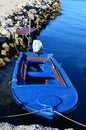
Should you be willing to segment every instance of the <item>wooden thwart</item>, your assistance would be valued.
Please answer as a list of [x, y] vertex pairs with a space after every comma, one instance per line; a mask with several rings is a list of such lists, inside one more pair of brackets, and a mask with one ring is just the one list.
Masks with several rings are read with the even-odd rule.
[[26, 60], [34, 60], [43, 61], [50, 62], [51, 61], [50, 58], [46, 58], [36, 57], [30, 57], [32, 56], [28, 57], [27, 56]]
[[66, 86], [66, 84], [61, 75], [59, 72], [52, 63], [51, 59], [50, 58], [46, 58], [36, 57], [32, 57], [30, 56], [29, 58], [29, 56], [25, 59], [28, 60], [35, 60], [33, 61], [37, 60], [38, 61], [51, 62], [51, 68], [54, 74], [59, 82], [62, 86]]
[[61, 75], [57, 69], [56, 70], [55, 66], [51, 65], [51, 68], [54, 74], [62, 86], [66, 86], [66, 84], [63, 79]]

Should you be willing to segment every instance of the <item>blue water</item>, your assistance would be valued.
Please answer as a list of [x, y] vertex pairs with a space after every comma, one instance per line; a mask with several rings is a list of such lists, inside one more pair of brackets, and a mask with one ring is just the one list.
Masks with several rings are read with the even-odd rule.
[[[73, 84], [77, 90], [79, 96], [79, 100], [77, 108], [72, 112], [68, 116], [74, 120], [75, 120], [84, 124], [86, 124], [86, 0], [60, 0], [60, 4], [62, 8], [61, 12], [63, 13], [59, 16], [57, 16], [55, 20], [51, 20], [45, 29], [43, 29], [39, 36], [37, 38], [41, 40], [43, 43], [44, 48], [43, 51], [46, 52], [53, 53], [54, 56], [62, 66], [68, 75]], [[11, 79], [12, 74], [15, 63], [14, 59], [11, 64], [6, 67], [0, 74], [0, 94], [2, 97], [0, 96], [0, 115], [18, 114], [23, 112], [13, 101], [11, 96], [9, 82]], [[59, 127], [59, 129], [72, 127], [76, 130], [85, 130], [85, 128], [65, 120], [63, 118], [59, 118], [52, 122], [45, 122], [45, 125], [47, 125], [55, 127]], [[2, 121], [14, 122], [16, 124], [29, 124], [36, 123], [37, 119], [32, 118], [34, 117], [30, 117], [30, 119], [26, 116], [21, 118], [17, 118], [15, 122], [14, 120], [16, 119], [0, 119], [0, 123]], [[43, 124], [44, 120], [40, 122], [37, 123]]]
[[[53, 53], [56, 59], [61, 63], [63, 68], [64, 68], [72, 82], [77, 90], [79, 96], [79, 100], [78, 107], [71, 113], [73, 119], [79, 122], [86, 124], [86, 83], [86, 0], [60, 0], [62, 9], [62, 11], [61, 9], [62, 15], [58, 16], [54, 21], [50, 21], [49, 25], [43, 30], [38, 38], [39, 39], [43, 42], [44, 47], [44, 51], [51, 53]], [[85, 128], [74, 125], [75, 129], [79, 130], [83, 130]]]

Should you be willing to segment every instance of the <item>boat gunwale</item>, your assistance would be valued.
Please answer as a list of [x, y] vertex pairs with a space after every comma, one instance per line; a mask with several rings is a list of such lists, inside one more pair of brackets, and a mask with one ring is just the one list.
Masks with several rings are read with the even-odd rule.
[[[37, 61], [43, 61], [45, 63], [46, 62], [50, 62], [51, 64], [50, 69], [51, 67], [52, 72], [55, 76], [55, 77], [60, 84], [62, 86], [66, 87], [67, 86], [65, 81], [62, 76], [62, 75], [59, 71], [57, 67], [57, 66], [54, 65], [52, 59], [50, 57], [46, 58], [34, 56], [26, 56], [26, 57], [25, 61], [26, 60], [32, 61], [30, 60]], [[25, 66], [24, 78], [23, 78], [25, 81], [26, 77], [27, 64], [24, 64]], [[24, 62], [23, 61], [23, 63], [24, 63]], [[45, 76], [45, 78], [46, 78], [46, 77]]]

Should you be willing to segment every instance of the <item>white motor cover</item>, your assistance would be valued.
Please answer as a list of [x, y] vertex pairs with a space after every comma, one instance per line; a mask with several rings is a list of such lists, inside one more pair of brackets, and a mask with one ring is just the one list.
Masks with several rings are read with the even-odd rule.
[[32, 44], [33, 52], [35, 52], [36, 53], [41, 51], [43, 47], [42, 42], [39, 40], [33, 40], [33, 46]]

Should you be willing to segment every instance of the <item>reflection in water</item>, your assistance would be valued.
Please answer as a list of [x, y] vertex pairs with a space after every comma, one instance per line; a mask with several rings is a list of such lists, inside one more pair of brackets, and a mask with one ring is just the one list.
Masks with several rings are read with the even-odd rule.
[[9, 111], [9, 107], [12, 101], [11, 91], [11, 87], [9, 83], [11, 80], [13, 69], [15, 64], [15, 60], [13, 61], [2, 70], [1, 68], [0, 75], [0, 116], [3, 115], [8, 115]]

